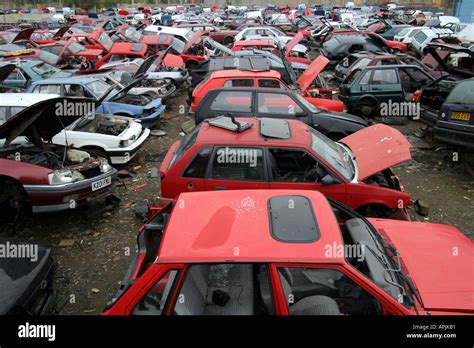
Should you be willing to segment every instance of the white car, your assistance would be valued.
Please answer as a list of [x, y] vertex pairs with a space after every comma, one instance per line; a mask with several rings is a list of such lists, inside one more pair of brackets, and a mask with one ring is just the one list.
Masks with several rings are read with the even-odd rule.
[[[52, 142], [59, 145], [67, 145], [92, 150], [106, 158], [110, 158], [111, 163], [116, 164], [124, 164], [131, 160], [141, 147], [150, 134], [150, 130], [145, 128], [138, 122], [131, 118], [120, 116], [98, 115], [86, 115], [76, 121], [64, 129], [59, 133], [53, 137]], [[57, 94], [12, 93], [3, 93], [0, 99], [0, 125], [12, 116], [25, 108], [44, 100], [61, 97]], [[20, 137], [14, 141], [23, 142], [27, 142], [26, 138]]]
[[413, 36], [413, 40], [411, 44], [417, 53], [418, 52], [421, 56], [424, 50], [430, 42], [431, 43], [435, 39], [440, 38], [444, 38], [448, 37], [453, 36], [454, 32], [450, 29], [442, 28], [424, 28], [424, 29], [417, 31], [415, 35]]
[[148, 25], [143, 31], [143, 35], [156, 35], [161, 33], [170, 35], [186, 43], [194, 36], [194, 32], [188, 29], [182, 28], [172, 27], [153, 25]]

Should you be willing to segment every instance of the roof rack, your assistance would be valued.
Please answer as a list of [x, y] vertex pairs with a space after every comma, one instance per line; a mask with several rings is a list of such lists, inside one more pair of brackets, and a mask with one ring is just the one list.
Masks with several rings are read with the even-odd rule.
[[230, 114], [225, 114], [227, 115], [222, 115], [212, 119], [206, 121], [209, 125], [220, 128], [232, 131], [238, 133], [240, 133], [252, 127], [254, 125], [249, 122], [240, 122], [236, 121], [234, 116]]

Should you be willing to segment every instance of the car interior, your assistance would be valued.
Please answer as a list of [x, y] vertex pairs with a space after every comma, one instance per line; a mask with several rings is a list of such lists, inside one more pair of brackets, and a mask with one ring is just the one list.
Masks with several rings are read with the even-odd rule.
[[274, 181], [283, 182], [309, 182], [316, 183], [320, 181], [327, 173], [326, 169], [311, 157], [308, 152], [288, 149], [269, 149], [270, 156], [269, 156], [273, 178]]

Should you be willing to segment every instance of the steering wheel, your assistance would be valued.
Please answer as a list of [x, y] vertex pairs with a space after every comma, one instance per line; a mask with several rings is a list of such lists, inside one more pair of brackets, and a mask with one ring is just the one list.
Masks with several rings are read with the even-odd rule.
[[[305, 170], [304, 175], [304, 181], [308, 181], [314, 177], [315, 177], [315, 174], [317, 174], [319, 163], [317, 163], [314, 165], [309, 164]], [[316, 178], [314, 181], [314, 182], [318, 182], [319, 181], [319, 177], [317, 175]]]

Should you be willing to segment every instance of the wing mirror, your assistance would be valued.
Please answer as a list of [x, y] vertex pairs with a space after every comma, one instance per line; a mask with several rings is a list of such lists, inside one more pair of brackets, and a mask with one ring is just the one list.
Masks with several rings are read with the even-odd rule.
[[321, 180], [322, 185], [325, 186], [330, 185], [335, 183], [335, 181], [331, 175], [328, 174], [324, 176]]

